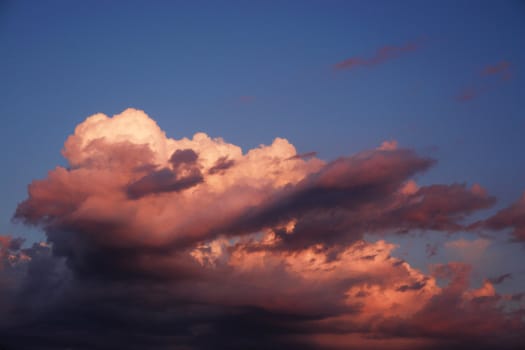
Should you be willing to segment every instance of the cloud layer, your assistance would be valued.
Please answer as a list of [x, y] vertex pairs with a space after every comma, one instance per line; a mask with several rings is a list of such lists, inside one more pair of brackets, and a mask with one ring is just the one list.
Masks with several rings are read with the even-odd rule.
[[[271, 144], [243, 152], [239, 147], [201, 133], [179, 140], [171, 139], [142, 111], [129, 109], [111, 118], [99, 113], [79, 124], [62, 149], [70, 167], [57, 167], [44, 178], [29, 185], [28, 198], [17, 206], [16, 219], [43, 228], [49, 242], [22, 249], [22, 242], [7, 236], [0, 238], [0, 311], [9, 316], [0, 323], [0, 342], [9, 348], [40, 349], [109, 349], [125, 346], [130, 349], [268, 349], [429, 349], [446, 347], [515, 348], [524, 342], [523, 302], [519, 295], [499, 295], [494, 287], [506, 278], [487, 278], [479, 289], [469, 285], [471, 265], [456, 263], [434, 265], [428, 274], [393, 256], [396, 245], [383, 240], [386, 234], [397, 235], [428, 231], [449, 234], [473, 228], [464, 221], [472, 212], [492, 206], [495, 200], [479, 185], [468, 186], [462, 183], [419, 186], [413, 178], [432, 167], [435, 161], [389, 141], [375, 149], [327, 162], [318, 159], [314, 153], [300, 154], [286, 139], [276, 138]], [[489, 229], [511, 226], [520, 229], [512, 210], [475, 225]]]

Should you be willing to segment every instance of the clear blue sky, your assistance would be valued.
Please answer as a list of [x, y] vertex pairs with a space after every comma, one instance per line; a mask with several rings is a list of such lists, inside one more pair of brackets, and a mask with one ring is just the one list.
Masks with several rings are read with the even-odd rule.
[[[26, 185], [36, 178], [42, 178], [53, 166], [65, 163], [59, 153], [66, 138], [85, 117], [100, 111], [111, 116], [128, 107], [144, 109], [172, 137], [190, 136], [199, 131], [221, 137], [246, 149], [271, 141], [278, 136], [287, 138], [302, 152], [317, 151], [322, 159], [331, 159], [375, 146], [386, 139], [396, 139], [403, 146], [411, 147], [437, 158], [439, 163], [421, 182], [478, 182], [499, 198], [498, 206], [504, 206], [517, 199], [525, 188], [524, 136], [525, 122], [525, 2], [516, 1], [332, 1], [0, 1], [0, 68], [1, 162], [0, 233], [26, 234], [30, 229], [10, 222], [15, 206], [26, 196]], [[379, 48], [387, 46], [399, 47], [415, 41], [421, 43], [417, 50], [402, 53], [379, 64], [334, 72], [334, 64], [351, 57], [372, 57]], [[510, 79], [504, 80], [497, 75], [482, 76], [483, 68], [503, 61], [510, 62]], [[481, 89], [479, 96], [461, 103], [456, 97], [467, 88]]]

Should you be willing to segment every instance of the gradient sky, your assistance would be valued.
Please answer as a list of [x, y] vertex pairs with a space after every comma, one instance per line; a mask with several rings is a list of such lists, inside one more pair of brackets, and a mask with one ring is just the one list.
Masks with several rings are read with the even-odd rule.
[[[0, 131], [1, 163], [0, 234], [26, 238], [26, 246], [47, 239], [41, 226], [25, 225], [12, 219], [18, 204], [28, 198], [27, 185], [44, 177], [57, 166], [69, 166], [60, 152], [68, 136], [89, 116], [100, 112], [112, 117], [131, 107], [144, 111], [172, 138], [192, 137], [196, 132], [204, 132], [247, 150], [270, 144], [277, 136], [287, 139], [300, 153], [317, 152], [318, 158], [328, 161], [378, 147], [383, 141], [396, 140], [399, 146], [438, 160], [431, 170], [416, 177], [418, 185], [464, 183], [469, 187], [479, 183], [498, 202], [473, 214], [466, 222], [483, 220], [518, 201], [525, 190], [525, 137], [525, 2], [519, 1], [128, 1], [0, 1], [0, 113], [3, 125]], [[516, 293], [525, 290], [525, 279], [523, 242], [509, 242], [510, 224], [507, 229], [479, 237], [471, 232], [456, 232], [452, 238], [436, 231], [384, 238], [401, 246], [393, 252], [427, 274], [430, 264], [459, 260], [472, 264], [476, 288], [485, 278], [511, 273], [513, 277], [500, 286], [503, 293]], [[479, 242], [479, 255], [467, 256], [446, 240]], [[486, 248], [482, 239], [491, 240]]]

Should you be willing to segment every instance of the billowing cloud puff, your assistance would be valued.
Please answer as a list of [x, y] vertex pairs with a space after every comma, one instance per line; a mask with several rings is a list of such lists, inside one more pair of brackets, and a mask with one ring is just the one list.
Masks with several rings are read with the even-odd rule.
[[[47, 179], [33, 182], [29, 189], [29, 198], [19, 205], [16, 216], [31, 224], [42, 224], [49, 233], [50, 240], [60, 249], [64, 244], [71, 248], [77, 245], [70, 240], [101, 240], [103, 245], [162, 247], [195, 243], [222, 234], [228, 235], [251, 234], [266, 228], [279, 226], [291, 220], [298, 220], [297, 230], [325, 224], [328, 215], [336, 216], [340, 222], [336, 235], [352, 226], [349, 240], [359, 239], [368, 230], [408, 230], [418, 228], [455, 230], [461, 227], [456, 221], [464, 215], [491, 204], [493, 200], [482, 191], [467, 190], [461, 185], [423, 187], [409, 194], [405, 182], [418, 173], [427, 169], [433, 164], [433, 160], [420, 157], [410, 150], [397, 148], [395, 142], [389, 142], [377, 149], [326, 163], [316, 158], [302, 159], [288, 141], [278, 138], [270, 145], [251, 150], [244, 155], [239, 147], [200, 133], [189, 139], [175, 140], [166, 137], [153, 120], [141, 111], [129, 109], [111, 119], [99, 113], [85, 120], [67, 140], [63, 152], [71, 165], [69, 169], [59, 167], [50, 172]], [[323, 237], [311, 239], [308, 233], [289, 236], [294, 240], [307, 240], [306, 244], [317, 244]], [[94, 234], [92, 225], [105, 228], [106, 235]]]
[[[435, 162], [389, 140], [377, 148], [327, 162], [318, 159], [314, 153], [298, 154], [294, 146], [282, 138], [245, 152], [221, 139], [198, 133], [190, 139], [171, 140], [143, 111], [129, 109], [116, 116], [94, 115], [79, 125], [65, 143], [63, 153], [70, 165], [53, 169], [44, 180], [36, 180], [29, 186], [28, 198], [17, 206], [16, 219], [43, 228], [49, 243], [22, 249], [21, 242], [5, 237], [0, 240], [1, 279], [5, 296], [4, 311], [13, 317], [0, 325], [0, 336], [8, 347], [22, 344], [25, 349], [52, 349], [70, 347], [81, 349], [108, 349], [124, 346], [131, 349], [199, 349], [390, 348], [417, 349], [444, 346], [499, 344], [508, 349], [523, 341], [522, 305], [518, 297], [499, 295], [489, 277], [479, 289], [469, 285], [470, 266], [463, 263], [436, 265], [428, 275], [394, 256], [395, 245], [382, 240], [367, 241], [363, 238], [430, 230], [448, 234], [464, 230], [468, 214], [491, 206], [495, 201], [481, 186], [460, 184], [419, 186], [413, 178], [431, 167]], [[15, 263], [6, 263], [9, 256], [18, 256]], [[494, 336], [486, 341], [487, 332]]]

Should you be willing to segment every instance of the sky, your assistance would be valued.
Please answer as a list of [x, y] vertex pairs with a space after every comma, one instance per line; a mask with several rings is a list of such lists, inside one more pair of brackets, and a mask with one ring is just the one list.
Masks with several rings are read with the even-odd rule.
[[112, 349], [124, 335], [130, 349], [281, 349], [352, 349], [519, 348], [525, 344], [525, 260], [525, 163], [523, 159], [525, 120], [525, 3], [521, 1], [50, 1], [0, 1], [0, 89], [2, 192], [0, 199], [0, 349]]

